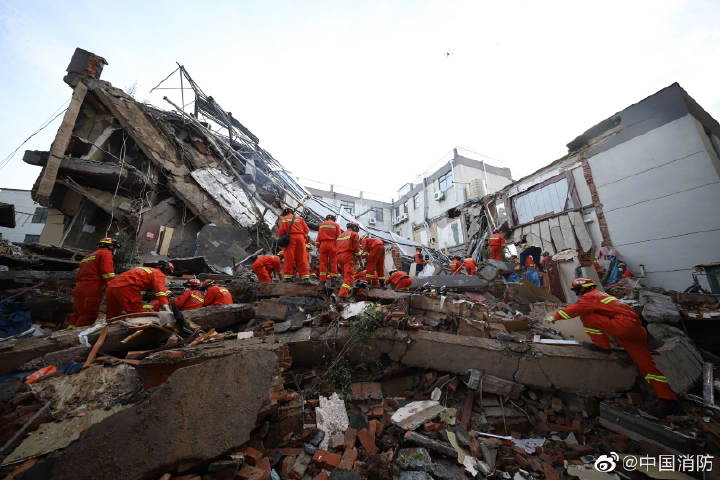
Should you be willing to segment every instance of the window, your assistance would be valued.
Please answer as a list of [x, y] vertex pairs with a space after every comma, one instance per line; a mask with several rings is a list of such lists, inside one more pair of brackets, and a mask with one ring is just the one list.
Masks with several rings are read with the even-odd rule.
[[371, 210], [371, 216], [377, 221], [383, 222], [384, 218], [383, 209], [380, 207], [372, 207]]
[[48, 208], [44, 207], [37, 207], [32, 218], [31, 223], [45, 223], [47, 219], [48, 213]]
[[419, 194], [415, 194], [413, 197], [413, 209], [417, 209], [419, 206]]
[[443, 192], [447, 191], [453, 184], [453, 179], [452, 170], [439, 177], [438, 182], [440, 191]]
[[400, 216], [400, 211], [399, 206], [394, 208], [394, 215], [396, 219]]
[[340, 202], [340, 206], [344, 209], [348, 211], [349, 213], [354, 214], [354, 203], [353, 201], [341, 200]]
[[564, 177], [556, 181], [548, 184], [541, 187], [514, 197], [513, 202], [514, 209], [517, 217], [518, 223], [523, 224], [531, 222], [540, 217], [550, 214], [563, 212], [566, 208], [569, 193], [568, 180]]
[[36, 235], [26, 234], [24, 239], [24, 243], [38, 243], [40, 238], [40, 235]]
[[406, 215], [408, 212], [408, 204], [406, 201], [403, 205], [403, 211]]

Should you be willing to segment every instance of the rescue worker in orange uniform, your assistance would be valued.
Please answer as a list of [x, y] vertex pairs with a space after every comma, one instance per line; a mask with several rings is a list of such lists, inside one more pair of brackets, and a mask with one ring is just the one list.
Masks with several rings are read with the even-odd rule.
[[329, 275], [332, 279], [338, 275], [337, 264], [336, 240], [340, 236], [341, 232], [340, 225], [336, 223], [336, 215], [327, 215], [324, 222], [320, 223], [317, 239], [319, 246], [319, 281], [324, 283]]
[[287, 234], [289, 235], [289, 243], [284, 249], [284, 278], [287, 282], [292, 279], [296, 268], [301, 279], [310, 279], [308, 257], [306, 249], [307, 237], [309, 233], [309, 228], [302, 217], [294, 214], [294, 210], [290, 208], [285, 208], [279, 221], [279, 226], [276, 236], [279, 238]]
[[505, 259], [504, 252], [506, 244], [506, 240], [503, 234], [498, 230], [493, 233], [488, 239], [489, 251], [489, 258], [500, 261], [504, 261]]
[[338, 293], [338, 297], [344, 298], [350, 295], [354, 281], [355, 265], [355, 256], [360, 253], [359, 224], [352, 222], [348, 222], [346, 230], [340, 234], [337, 240], [337, 260], [341, 268], [343, 277], [343, 282]]
[[372, 285], [377, 287], [383, 285], [385, 280], [384, 268], [385, 254], [385, 246], [384, 241], [378, 238], [372, 238], [365, 236], [361, 242], [361, 250], [368, 253], [367, 261], [366, 264], [367, 276]]
[[264, 283], [272, 283], [272, 274], [274, 273], [279, 277], [281, 274], [281, 260], [280, 256], [272, 255], [260, 255], [253, 263], [251, 267], [257, 277], [259, 282]]
[[651, 355], [647, 341], [647, 333], [639, 318], [632, 308], [616, 298], [596, 289], [596, 285], [591, 279], [579, 278], [572, 282], [572, 289], [578, 296], [577, 302], [547, 316], [549, 322], [576, 317], [580, 317], [585, 331], [593, 342], [585, 345], [592, 349], [608, 352], [612, 349], [608, 336], [615, 337], [620, 345], [625, 349], [637, 366], [641, 374], [654, 390], [660, 402], [659, 407], [652, 413], [661, 417], [677, 410], [679, 406], [676, 394], [671, 389], [667, 379], [657, 367]]
[[172, 263], [164, 261], [159, 261], [158, 268], [144, 267], [136, 267], [117, 276], [108, 282], [107, 289], [107, 319], [113, 318], [124, 313], [134, 313], [143, 311], [143, 304], [141, 292], [145, 290], [152, 290], [162, 309], [169, 310], [165, 275], [174, 273], [174, 267]]
[[476, 275], [477, 271], [477, 264], [474, 259], [470, 258], [465, 258], [463, 261], [464, 268], [467, 275]]
[[389, 274], [388, 283], [392, 286], [394, 290], [406, 290], [410, 287], [412, 283], [412, 279], [408, 274], [403, 271], [394, 271]]
[[416, 275], [420, 273], [423, 269], [425, 264], [425, 260], [423, 255], [422, 252], [422, 248], [420, 247], [416, 247], [416, 252], [414, 255], [414, 261], [416, 265]]
[[207, 307], [217, 305], [233, 304], [233, 299], [231, 294], [227, 288], [218, 286], [214, 280], [209, 279], [202, 282], [200, 289], [204, 294], [204, 307]]
[[463, 264], [462, 259], [458, 256], [454, 257], [453, 256], [453, 260], [449, 263], [450, 271], [451, 269], [451, 274], [456, 275], [462, 274]]
[[204, 307], [204, 299], [200, 288], [201, 284], [200, 280], [193, 278], [188, 281], [185, 285], [187, 288], [174, 302], [175, 306], [182, 311], [198, 309]]
[[79, 327], [93, 324], [97, 318], [107, 282], [115, 276], [113, 261], [114, 250], [120, 246], [115, 239], [107, 237], [101, 239], [98, 243], [98, 249], [90, 255], [82, 259], [76, 276], [76, 285], [73, 291], [73, 313], [70, 324]]

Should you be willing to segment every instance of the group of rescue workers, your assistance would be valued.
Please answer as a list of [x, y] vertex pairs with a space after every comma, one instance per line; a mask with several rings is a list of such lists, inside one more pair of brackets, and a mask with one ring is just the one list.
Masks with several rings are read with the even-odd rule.
[[[323, 283], [328, 279], [343, 278], [337, 296], [343, 299], [350, 296], [357, 281], [361, 280], [368, 285], [378, 287], [388, 284], [397, 290], [408, 290], [412, 283], [411, 277], [405, 271], [392, 271], [386, 281], [384, 264], [386, 248], [382, 239], [359, 235], [360, 226], [350, 221], [343, 232], [334, 215], [328, 215], [320, 225], [315, 245], [319, 248], [317, 272], [311, 272], [308, 249], [312, 246], [309, 236], [310, 230], [304, 219], [291, 209], [284, 209], [276, 235], [280, 239], [285, 238], [285, 248], [277, 255], [261, 255], [253, 262], [252, 269], [260, 282], [272, 282], [273, 276], [289, 281], [295, 278], [306, 279], [316, 276]], [[103, 297], [107, 300], [106, 318], [110, 319], [120, 315], [151, 310], [170, 310], [171, 294], [166, 285], [166, 276], [174, 273], [173, 263], [159, 261], [156, 267], [135, 267], [117, 276], [114, 270], [113, 253], [120, 246], [112, 237], [99, 240], [98, 249], [80, 262], [74, 296], [72, 324], [78, 327], [93, 324], [98, 316]], [[579, 317], [592, 342], [583, 343], [587, 348], [608, 353], [613, 349], [609, 337], [614, 337], [619, 345], [626, 350], [658, 397], [659, 403], [653, 413], [657, 416], [664, 416], [678, 409], [677, 397], [670, 387], [667, 379], [654, 363], [647, 341], [647, 332], [638, 316], [630, 306], [598, 289], [594, 280], [578, 277], [571, 286], [578, 298], [576, 302], [547, 316], [546, 321], [551, 322]], [[186, 290], [172, 302], [178, 310], [185, 310], [234, 303], [230, 292], [213, 281], [191, 278], [185, 284]], [[519, 258], [513, 255], [510, 263], [524, 267], [526, 271], [537, 271], [541, 249], [531, 244], [523, 236]], [[506, 239], [499, 230], [488, 238], [488, 258], [505, 262]], [[452, 274], [476, 275], [477, 266], [472, 258], [454, 257], [449, 266]], [[416, 273], [423, 271], [426, 258], [418, 247], [414, 257]], [[153, 292], [154, 300], [148, 303], [141, 297], [144, 291]]]
[[[172, 292], [167, 288], [166, 275], [174, 274], [174, 264], [160, 260], [155, 267], [140, 266], [129, 270], [119, 275], [115, 274], [113, 255], [119, 244], [116, 240], [106, 237], [99, 241], [97, 250], [82, 259], [76, 277], [76, 285], [73, 291], [73, 315], [70, 323], [77, 328], [93, 324], [98, 317], [103, 297], [106, 297], [106, 318], [110, 319], [125, 314], [164, 310], [169, 311], [171, 302], [180, 310], [190, 310], [214, 305], [233, 304], [233, 299], [227, 288], [216, 285], [214, 280], [201, 281], [195, 278], [189, 279], [185, 284], [186, 290], [176, 299], [172, 299]], [[145, 291], [153, 293], [154, 299], [148, 302], [144, 301], [142, 295]]]

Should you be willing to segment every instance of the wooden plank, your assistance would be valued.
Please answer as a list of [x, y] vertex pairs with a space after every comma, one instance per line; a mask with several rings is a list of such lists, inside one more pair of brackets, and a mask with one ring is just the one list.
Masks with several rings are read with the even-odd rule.
[[47, 164], [43, 170], [42, 174], [36, 194], [37, 201], [43, 205], [47, 205], [53, 190], [57, 176], [58, 171], [68, 145], [80, 108], [87, 93], [87, 86], [80, 81], [75, 88], [68, 108], [65, 113], [61, 124], [51, 148]]
[[560, 226], [558, 217], [553, 217], [548, 220], [551, 235], [556, 251], [563, 251], [566, 247]]
[[540, 229], [543, 247], [543, 250], [549, 252], [552, 256], [555, 252], [555, 249], [553, 245], [552, 238], [550, 233], [549, 222], [546, 220], [540, 222]]
[[101, 329], [100, 334], [97, 340], [93, 346], [87, 358], [83, 368], [90, 366], [94, 361], [100, 348], [105, 341], [108, 335], [109, 328], [110, 327], [106, 326]]
[[579, 241], [580, 246], [585, 252], [589, 252], [593, 245], [592, 240], [588, 232], [582, 216], [579, 212], [575, 211], [569, 213], [569, 218], [571, 222], [575, 232], [576, 237]]
[[559, 222], [564, 241], [566, 248], [573, 249], [577, 249], [578, 245], [575, 236], [569, 217], [567, 215], [563, 215], [559, 217]]

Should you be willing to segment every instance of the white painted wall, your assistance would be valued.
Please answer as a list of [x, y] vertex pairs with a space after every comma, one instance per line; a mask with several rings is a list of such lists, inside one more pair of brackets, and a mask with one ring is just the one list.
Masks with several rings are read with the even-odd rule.
[[694, 264], [720, 261], [720, 177], [718, 173], [718, 160], [701, 125], [694, 117], [687, 115], [590, 158], [590, 164], [613, 243], [633, 271], [638, 272], [640, 263], [645, 265], [648, 285], [683, 291], [691, 282], [691, 269]]
[[2, 238], [13, 242], [23, 242], [26, 235], [40, 235], [44, 227], [44, 223], [32, 223], [32, 218], [36, 208], [42, 208], [42, 206], [32, 201], [30, 190], [4, 189], [0, 189], [0, 202], [11, 204], [15, 205], [15, 213], [16, 228], [12, 229], [4, 227], [0, 227], [0, 231]]

